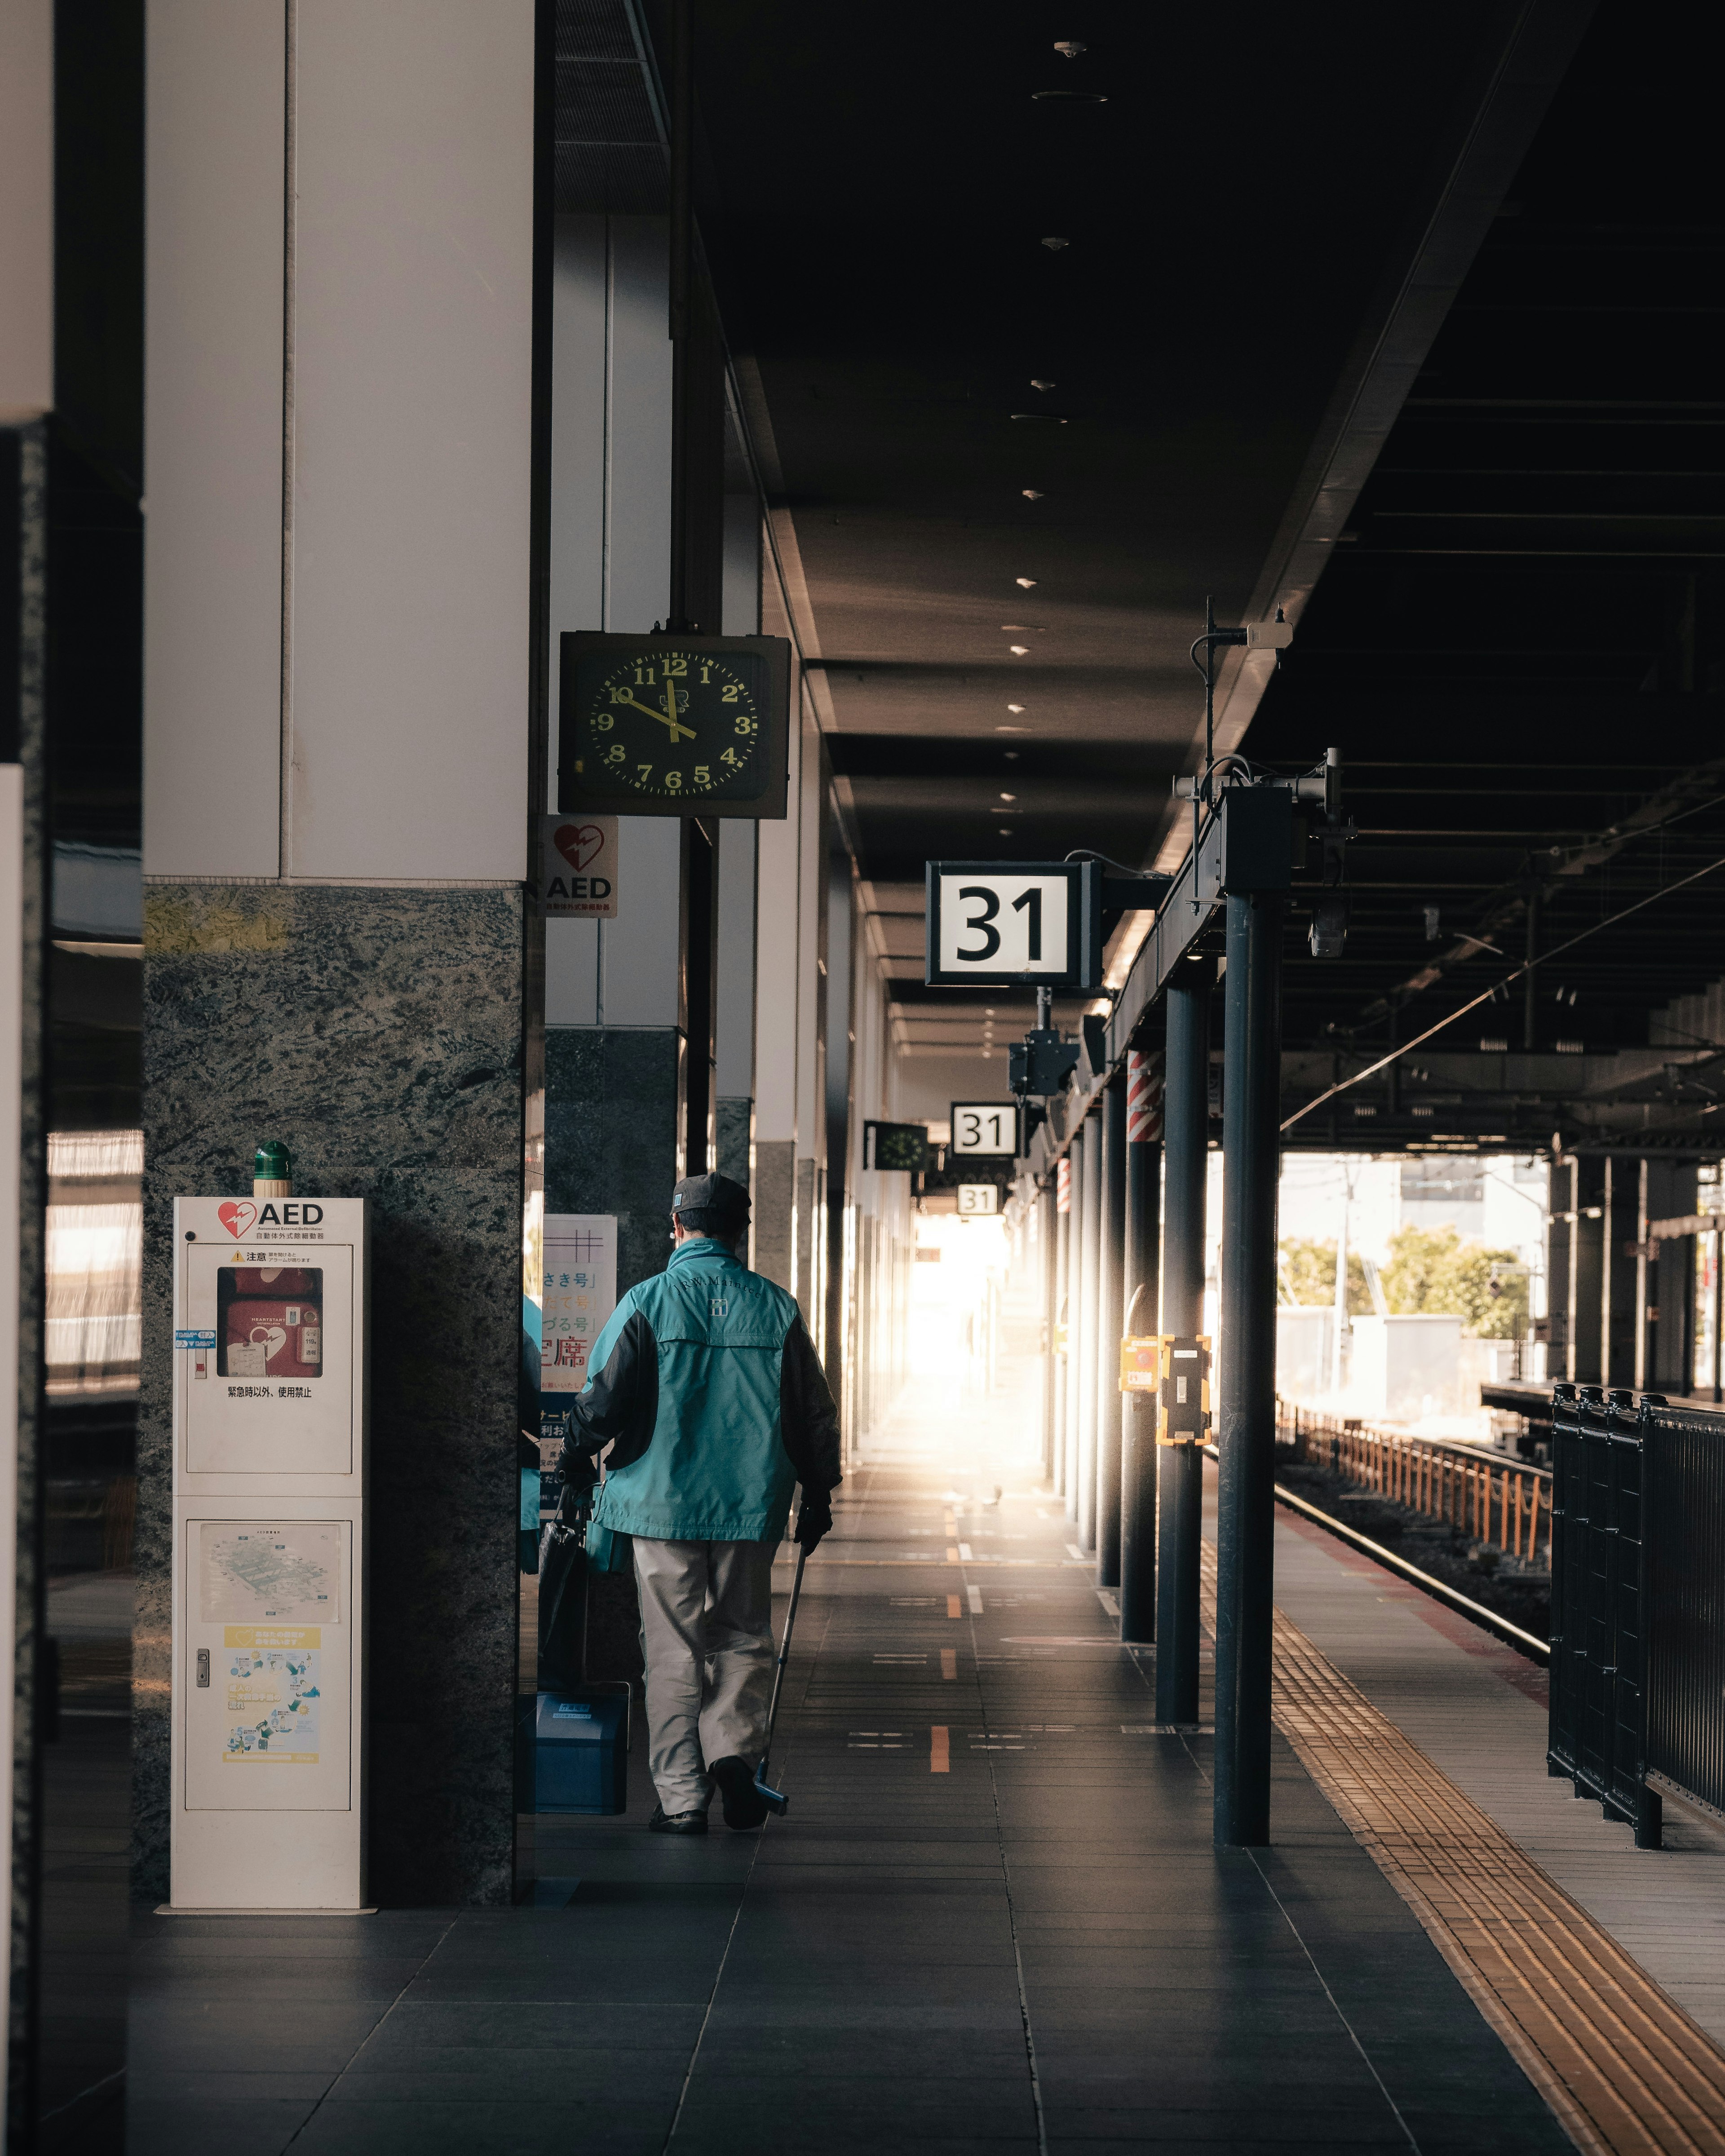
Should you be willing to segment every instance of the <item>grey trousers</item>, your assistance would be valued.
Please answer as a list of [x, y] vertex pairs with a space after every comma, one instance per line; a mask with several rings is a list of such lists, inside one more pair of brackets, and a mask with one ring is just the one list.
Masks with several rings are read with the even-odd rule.
[[757, 1542], [660, 1540], [635, 1537], [633, 1548], [639, 1596], [651, 1775], [660, 1801], [670, 1815], [706, 1808], [711, 1794], [705, 1763], [736, 1754], [757, 1766], [764, 1745], [775, 1655], [771, 1627], [771, 1572], [778, 1538]]

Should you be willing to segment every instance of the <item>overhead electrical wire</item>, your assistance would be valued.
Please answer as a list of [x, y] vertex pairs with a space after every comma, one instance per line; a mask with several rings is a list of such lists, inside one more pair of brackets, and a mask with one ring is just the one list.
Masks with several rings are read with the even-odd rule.
[[1725, 857], [1722, 857], [1635, 901], [1633, 905], [1586, 929], [1533, 960], [1522, 963], [1499, 981], [1412, 1040], [1351, 1077], [1338, 1081], [1284, 1121], [1279, 1127], [1285, 1132], [1325, 1102], [1386, 1069], [1484, 1003], [1494, 1000], [1514, 983], [1538, 966], [1548, 964], [1577, 945], [1631, 916], [1651, 904], [1724, 867]]

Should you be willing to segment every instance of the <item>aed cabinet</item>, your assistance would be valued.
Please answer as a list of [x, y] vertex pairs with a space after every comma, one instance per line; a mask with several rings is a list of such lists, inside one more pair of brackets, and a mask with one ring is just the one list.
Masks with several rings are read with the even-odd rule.
[[354, 1910], [366, 1906], [365, 1662], [368, 1255], [365, 1199], [180, 1198], [175, 1203], [174, 1272], [171, 1907], [178, 1910]]

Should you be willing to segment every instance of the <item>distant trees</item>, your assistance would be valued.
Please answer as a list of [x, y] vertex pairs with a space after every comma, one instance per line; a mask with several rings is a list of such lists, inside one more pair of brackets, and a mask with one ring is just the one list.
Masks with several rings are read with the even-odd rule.
[[[1333, 1306], [1337, 1246], [1334, 1240], [1290, 1238], [1279, 1245], [1280, 1276], [1285, 1297], [1299, 1306]], [[1361, 1255], [1350, 1249], [1348, 1265], [1348, 1304], [1350, 1316], [1371, 1314], [1373, 1306]]]
[[1453, 1225], [1429, 1229], [1404, 1225], [1392, 1237], [1380, 1279], [1392, 1312], [1454, 1314], [1462, 1317], [1465, 1330], [1484, 1337], [1518, 1338], [1527, 1330], [1528, 1304], [1528, 1280], [1513, 1250], [1490, 1248], [1460, 1236]]
[[[1528, 1281], [1513, 1250], [1493, 1249], [1460, 1236], [1453, 1225], [1429, 1229], [1409, 1225], [1392, 1236], [1379, 1280], [1389, 1312], [1398, 1314], [1453, 1314], [1461, 1317], [1466, 1331], [1484, 1337], [1513, 1338], [1524, 1335], [1528, 1322]], [[1291, 1237], [1279, 1245], [1280, 1277], [1285, 1300], [1305, 1307], [1333, 1304], [1336, 1260], [1335, 1242]], [[1350, 1317], [1371, 1316], [1373, 1307], [1362, 1255], [1350, 1249], [1348, 1269], [1348, 1305]]]

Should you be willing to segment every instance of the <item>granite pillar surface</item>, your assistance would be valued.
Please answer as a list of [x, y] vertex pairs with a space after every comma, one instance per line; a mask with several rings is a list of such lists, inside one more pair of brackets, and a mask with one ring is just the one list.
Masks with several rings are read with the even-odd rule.
[[546, 1033], [545, 1202], [547, 1212], [614, 1214], [618, 1220], [618, 1293], [663, 1270], [670, 1254], [670, 1202], [677, 1177], [680, 1034], [674, 1028], [552, 1027]]
[[176, 1193], [250, 1194], [252, 1152], [263, 1137], [280, 1137], [293, 1149], [299, 1192], [372, 1199], [370, 1893], [379, 1904], [506, 1904], [511, 1896], [514, 1821], [511, 1722], [516, 1656], [517, 1385], [521, 1302], [524, 896], [521, 886], [403, 888], [162, 882], [146, 886], [144, 1012], [144, 1341], [140, 1428], [135, 1700], [135, 1887], [146, 1899], [163, 1899], [168, 1887], [172, 1205]]
[[752, 1269], [788, 1291], [793, 1291], [795, 1185], [794, 1140], [757, 1140], [753, 1147], [752, 1192]]
[[747, 1188], [752, 1188], [751, 1155], [754, 1103], [750, 1097], [719, 1096], [716, 1105], [716, 1165], [718, 1171]]

